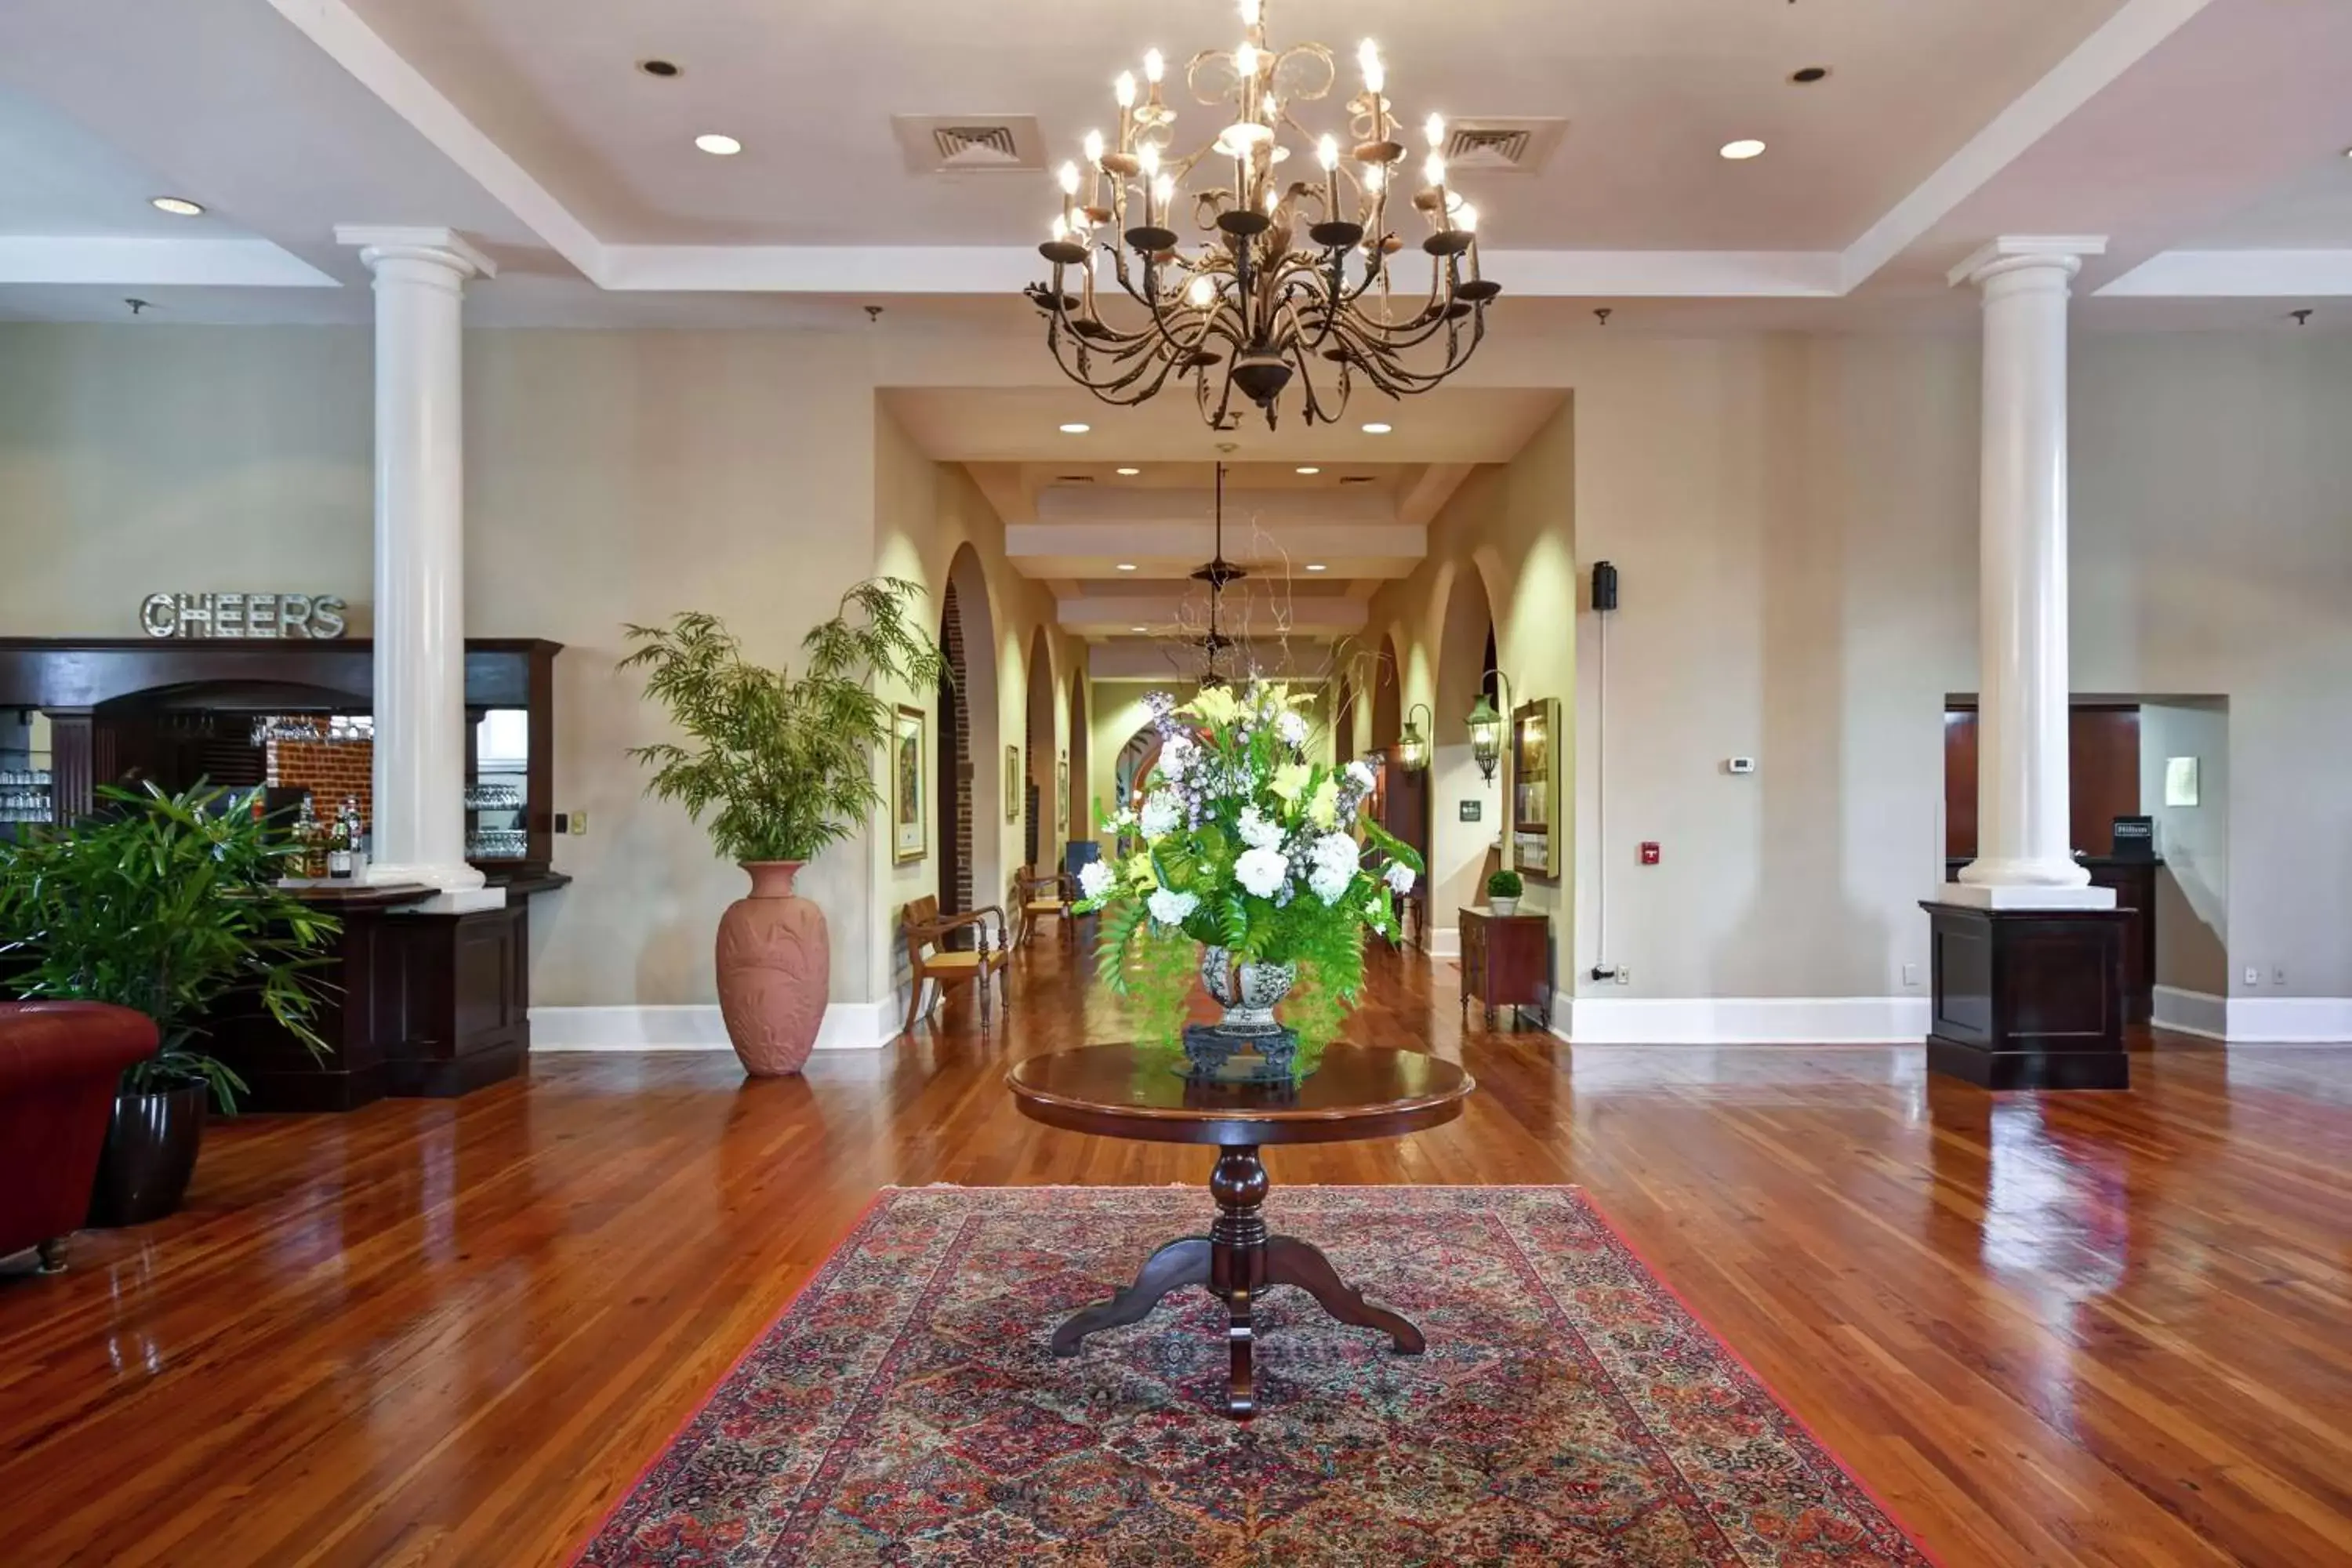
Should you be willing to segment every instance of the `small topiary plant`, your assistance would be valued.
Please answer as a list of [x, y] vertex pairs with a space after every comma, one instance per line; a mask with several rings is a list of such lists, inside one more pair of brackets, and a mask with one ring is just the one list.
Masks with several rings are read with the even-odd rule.
[[1490, 898], [1517, 899], [1522, 895], [1524, 884], [1521, 876], [1513, 869], [1501, 869], [1492, 874], [1487, 879], [1486, 891]]

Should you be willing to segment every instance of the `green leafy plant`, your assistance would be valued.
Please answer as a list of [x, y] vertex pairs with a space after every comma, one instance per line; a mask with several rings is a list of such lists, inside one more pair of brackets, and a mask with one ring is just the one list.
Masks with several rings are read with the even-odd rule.
[[1517, 871], [1506, 868], [1496, 871], [1487, 878], [1486, 891], [1490, 898], [1517, 899], [1523, 895], [1524, 884], [1521, 876]]
[[666, 627], [628, 626], [627, 637], [639, 646], [619, 668], [646, 670], [646, 693], [663, 703], [692, 744], [660, 743], [631, 749], [629, 755], [655, 769], [646, 793], [682, 804], [698, 822], [703, 821], [719, 855], [739, 861], [806, 861], [886, 805], [873, 775], [873, 752], [890, 740], [891, 707], [872, 689], [875, 677], [887, 674], [920, 690], [937, 687], [945, 668], [940, 651], [908, 618], [905, 608], [921, 589], [905, 580], [883, 578], [858, 584], [842, 597], [840, 612], [804, 637], [805, 665], [798, 677], [746, 662], [738, 640], [717, 616], [681, 613]]
[[1106, 826], [1139, 842], [1131, 854], [1081, 868], [1079, 912], [1101, 911], [1098, 970], [1107, 985], [1129, 1001], [1137, 1038], [1145, 1045], [1172, 1046], [1179, 1038], [1202, 945], [1226, 948], [1238, 962], [1298, 965], [1292, 1019], [1307, 1060], [1337, 1036], [1362, 987], [1364, 932], [1395, 933], [1393, 894], [1409, 891], [1423, 865], [1416, 853], [1360, 814], [1374, 780], [1366, 763], [1337, 768], [1302, 759], [1309, 730], [1296, 696], [1280, 685], [1260, 682], [1243, 691], [1209, 688], [1181, 708], [1164, 692], [1147, 699], [1161, 744], [1139, 809], [1118, 811]]
[[313, 972], [329, 962], [322, 950], [341, 923], [275, 885], [302, 849], [256, 813], [258, 791], [232, 792], [203, 784], [173, 795], [150, 782], [140, 791], [105, 787], [100, 811], [70, 826], [37, 830], [0, 855], [0, 968], [21, 997], [101, 1001], [133, 1008], [155, 1020], [161, 1035], [158, 1053], [126, 1070], [124, 1088], [145, 1093], [205, 1082], [225, 1112], [247, 1087], [230, 1068], [199, 1048], [207, 1022], [243, 994], [250, 996], [317, 1058], [331, 1048], [311, 1026], [326, 984]]

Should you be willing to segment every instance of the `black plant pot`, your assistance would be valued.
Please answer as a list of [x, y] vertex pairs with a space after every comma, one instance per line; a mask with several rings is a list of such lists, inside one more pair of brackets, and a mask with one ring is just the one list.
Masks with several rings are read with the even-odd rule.
[[157, 1092], [118, 1091], [93, 1190], [88, 1223], [98, 1229], [139, 1225], [169, 1215], [180, 1208], [195, 1164], [205, 1116], [207, 1089], [197, 1083]]

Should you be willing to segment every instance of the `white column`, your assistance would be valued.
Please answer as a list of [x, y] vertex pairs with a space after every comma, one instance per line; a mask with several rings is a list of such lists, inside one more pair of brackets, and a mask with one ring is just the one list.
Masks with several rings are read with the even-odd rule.
[[2068, 601], [2067, 322], [2069, 287], [2084, 256], [2103, 253], [2103, 238], [2002, 237], [1983, 248], [1950, 274], [1952, 284], [1972, 283], [1982, 290], [1983, 329], [1980, 499], [1979, 855], [1946, 892], [1947, 900], [1996, 908], [2104, 908], [2115, 904], [2112, 889], [2091, 888], [2070, 843]]
[[375, 373], [373, 836], [368, 880], [377, 885], [420, 883], [439, 890], [434, 908], [494, 908], [504, 900], [466, 859], [462, 432], [462, 295], [468, 278], [493, 275], [494, 266], [452, 230], [429, 227], [340, 226], [338, 243], [353, 246], [374, 276]]

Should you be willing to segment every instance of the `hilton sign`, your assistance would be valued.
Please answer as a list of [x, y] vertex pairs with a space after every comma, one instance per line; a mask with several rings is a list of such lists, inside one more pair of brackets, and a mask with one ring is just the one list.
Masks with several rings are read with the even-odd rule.
[[145, 634], [158, 639], [335, 639], [344, 636], [346, 601], [339, 596], [266, 593], [157, 594], [149, 595], [141, 604], [140, 619]]

